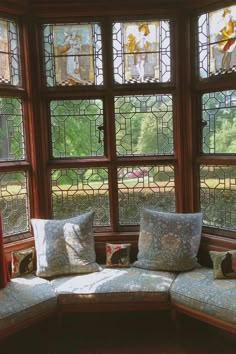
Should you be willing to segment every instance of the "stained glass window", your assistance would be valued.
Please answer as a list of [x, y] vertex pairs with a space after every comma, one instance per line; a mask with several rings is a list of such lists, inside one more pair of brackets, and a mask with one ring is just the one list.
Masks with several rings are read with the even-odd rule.
[[20, 71], [19, 46], [17, 26], [14, 22], [8, 20], [0, 19], [0, 84], [9, 85], [19, 86], [21, 84], [20, 75]]
[[153, 209], [157, 209], [161, 211], [175, 211], [175, 185], [174, 166], [140, 166], [132, 167], [122, 167], [118, 169], [118, 181], [119, 203], [119, 208], [120, 224], [139, 224], [140, 220], [140, 211], [144, 206]]
[[199, 72], [200, 78], [205, 78], [221, 74], [236, 72], [236, 34], [235, 30], [236, 12], [236, 5], [232, 6], [226, 7], [219, 10], [201, 15], [198, 19], [198, 46], [199, 68]]
[[29, 212], [27, 177], [24, 172], [8, 172], [6, 173], [0, 173], [0, 208], [3, 220], [4, 236], [7, 236], [23, 232], [29, 231]]
[[227, 230], [236, 231], [236, 168], [233, 166], [201, 166], [200, 171], [200, 197], [201, 209], [204, 214], [203, 224], [210, 227], [219, 228]]
[[102, 100], [96, 99], [89, 99], [85, 100], [67, 100], [51, 101], [50, 105], [51, 115], [51, 130], [52, 152], [53, 157], [88, 157], [104, 155], [103, 134], [104, 136], [103, 111], [103, 104]]
[[101, 29], [99, 24], [95, 23], [82, 23], [78, 24], [52, 24], [43, 26], [43, 40], [44, 48], [45, 70], [46, 80], [47, 86], [62, 86], [85, 85], [103, 85], [103, 79], [102, 54]]
[[172, 95], [138, 95], [136, 96], [127, 96], [115, 97], [115, 109], [116, 131], [116, 144], [117, 154], [125, 156], [132, 155], [162, 155], [173, 154], [174, 147], [173, 140], [173, 123], [172, 100]]
[[163, 21], [145, 21], [113, 23], [113, 55], [114, 75], [115, 83], [120, 84], [131, 83], [145, 83], [168, 82], [171, 80], [171, 72], [170, 25], [169, 21], [161, 20]]
[[95, 225], [110, 225], [109, 206], [108, 173], [106, 168], [91, 168], [77, 169], [67, 168], [69, 169], [52, 170], [51, 174], [52, 192], [52, 196], [53, 214], [54, 218], [63, 218], [75, 216], [91, 208], [95, 211]]
[[4, 97], [0, 97], [0, 161], [4, 160], [7, 161], [17, 160], [21, 160], [25, 158], [24, 143], [23, 127], [22, 116], [22, 109], [21, 100], [17, 98]]
[[236, 90], [229, 90], [228, 91], [224, 91], [207, 93], [202, 96], [202, 149], [204, 153], [223, 153], [236, 154]]

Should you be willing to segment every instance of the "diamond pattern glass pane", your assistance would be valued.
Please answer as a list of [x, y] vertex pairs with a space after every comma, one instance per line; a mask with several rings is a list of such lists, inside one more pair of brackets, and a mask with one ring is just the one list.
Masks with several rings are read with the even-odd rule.
[[236, 34], [235, 30], [236, 12], [236, 5], [227, 8], [226, 7], [219, 10], [201, 15], [198, 19], [198, 46], [199, 68], [199, 72], [200, 78], [206, 78], [211, 76], [220, 75], [227, 73], [236, 72]]
[[103, 133], [104, 129], [103, 120], [103, 102], [98, 99], [89, 99], [85, 100], [69, 100], [53, 101], [50, 103], [51, 119], [51, 129], [52, 151], [53, 157], [85, 157], [100, 156], [104, 155]]
[[62, 86], [85, 85], [103, 85], [102, 53], [101, 30], [100, 24], [94, 23], [84, 23], [68, 24], [49, 24], [43, 26], [43, 42], [44, 48], [45, 74], [47, 86]]
[[79, 214], [91, 208], [95, 211], [95, 225], [109, 225], [110, 223], [108, 179], [108, 173], [106, 168], [88, 168], [86, 169], [70, 169], [52, 170], [51, 176], [52, 190], [52, 195], [53, 217], [56, 219], [68, 218]]
[[140, 209], [144, 207], [152, 209], [157, 209], [160, 211], [175, 211], [175, 181], [174, 166], [140, 166], [138, 167], [119, 167], [118, 172], [119, 213], [120, 224], [139, 224], [140, 220]]
[[232, 153], [236, 154], [236, 90], [230, 90], [229, 91], [215, 92], [207, 93], [202, 96], [202, 123], [203, 127], [202, 136], [202, 148], [204, 153]]
[[0, 97], [0, 161], [7, 160], [5, 161], [17, 160], [21, 160], [25, 158], [24, 147], [23, 125], [22, 120], [22, 111], [21, 100], [17, 98]]
[[14, 22], [4, 19], [0, 19], [0, 84], [9, 85], [19, 86], [21, 84], [20, 73], [19, 45], [18, 36], [17, 26]]
[[114, 75], [115, 83], [120, 84], [126, 84], [169, 82], [171, 79], [171, 61], [170, 38], [170, 23], [166, 20], [162, 20], [160, 21], [155, 21], [119, 22], [113, 23], [113, 55]]
[[203, 223], [206, 226], [234, 231], [236, 230], [236, 167], [230, 166], [201, 166], [200, 171], [200, 199], [201, 209], [204, 214]]
[[29, 212], [27, 180], [26, 174], [23, 172], [16, 172], [12, 173], [0, 173], [0, 208], [3, 220], [3, 229], [4, 237], [24, 232], [29, 231]]
[[162, 155], [173, 154], [174, 147], [173, 140], [173, 123], [172, 100], [172, 95], [153, 95], [151, 96], [141, 95], [139, 96], [129, 96], [115, 97], [115, 112], [116, 134], [116, 143], [117, 155], [127, 156], [128, 155]]

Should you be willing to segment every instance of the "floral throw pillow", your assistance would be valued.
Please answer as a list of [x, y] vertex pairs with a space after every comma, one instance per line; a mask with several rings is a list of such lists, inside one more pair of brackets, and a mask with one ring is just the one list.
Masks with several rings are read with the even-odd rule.
[[79, 273], [89, 273], [102, 270], [101, 268], [96, 262], [96, 257], [94, 243], [93, 226], [94, 214], [93, 210], [70, 219], [60, 220], [32, 219], [31, 221], [33, 228], [35, 240], [35, 245], [37, 256], [37, 268], [36, 275], [43, 277], [53, 277], [51, 276]]
[[143, 209], [141, 213], [140, 232], [138, 246], [139, 249], [137, 259], [133, 266], [151, 270], [178, 271], [186, 271], [194, 268], [197, 264], [197, 255], [200, 243], [202, 226], [202, 213], [183, 214], [177, 213], [166, 213], [153, 210]]
[[213, 266], [214, 276], [215, 279], [219, 279], [236, 278], [236, 250], [231, 250], [227, 251], [220, 252], [214, 251], [210, 251], [210, 256], [213, 262]]
[[31, 248], [14, 251], [13, 250], [11, 260], [12, 274], [12, 278], [14, 278], [20, 276], [24, 274], [33, 272], [34, 269], [35, 251], [34, 247]]
[[130, 265], [130, 252], [131, 244], [113, 244], [107, 243], [106, 246], [106, 266], [109, 267], [129, 267]]

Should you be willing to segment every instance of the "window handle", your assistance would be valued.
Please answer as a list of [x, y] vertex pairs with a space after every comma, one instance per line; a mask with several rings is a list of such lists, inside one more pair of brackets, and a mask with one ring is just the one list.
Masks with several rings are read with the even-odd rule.
[[99, 127], [98, 125], [99, 134], [98, 138], [98, 142], [101, 143], [101, 131], [103, 130], [104, 132], [104, 125], [100, 125]]

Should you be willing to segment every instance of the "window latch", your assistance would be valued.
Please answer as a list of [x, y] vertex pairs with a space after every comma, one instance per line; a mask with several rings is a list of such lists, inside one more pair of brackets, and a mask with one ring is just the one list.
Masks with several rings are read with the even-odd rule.
[[101, 143], [101, 131], [103, 130], [104, 132], [104, 125], [100, 125], [99, 127], [98, 125], [99, 134], [98, 138], [98, 142]]

